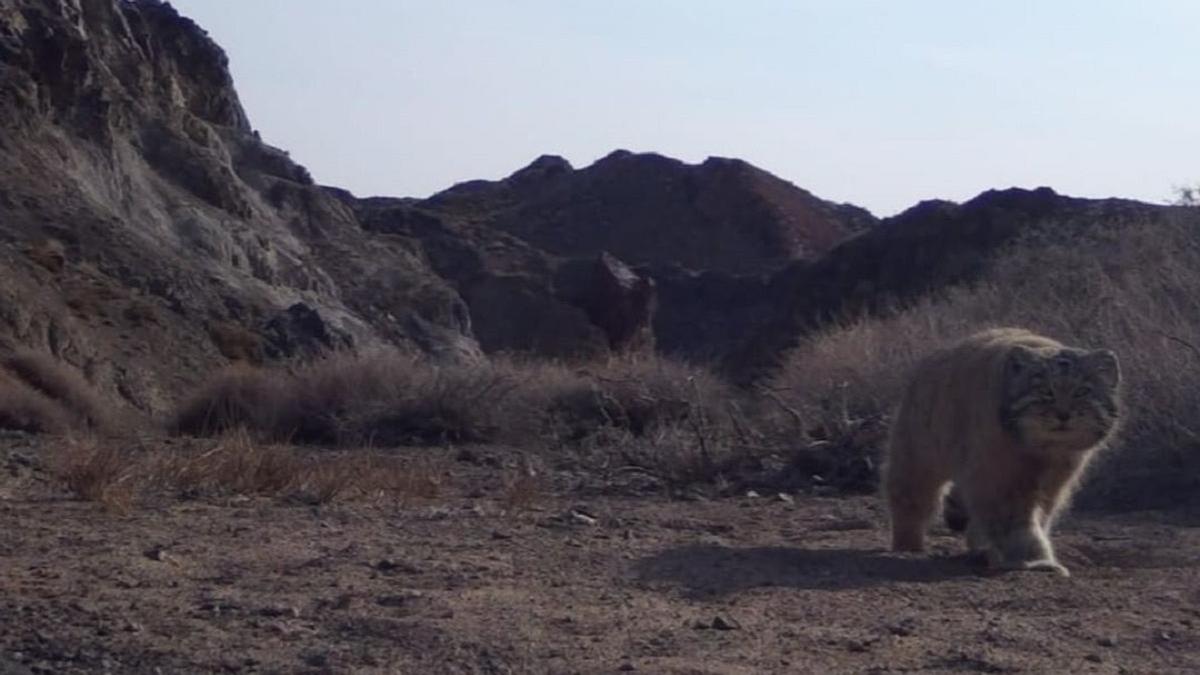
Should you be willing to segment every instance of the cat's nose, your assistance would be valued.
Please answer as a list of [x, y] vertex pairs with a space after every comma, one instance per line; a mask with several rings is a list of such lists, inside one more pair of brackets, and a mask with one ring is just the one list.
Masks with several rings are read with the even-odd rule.
[[1056, 417], [1059, 422], [1065, 422], [1069, 420], [1070, 416], [1070, 412], [1056, 411]]

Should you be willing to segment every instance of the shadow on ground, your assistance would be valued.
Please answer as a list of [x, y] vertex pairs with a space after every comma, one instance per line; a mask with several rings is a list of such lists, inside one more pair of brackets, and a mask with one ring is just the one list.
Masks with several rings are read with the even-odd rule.
[[823, 549], [811, 550], [782, 547], [732, 548], [710, 545], [696, 545], [671, 549], [637, 561], [634, 568], [637, 581], [644, 583], [667, 583], [681, 586], [691, 595], [697, 597], [718, 596], [758, 587], [784, 587], [833, 590], [867, 587], [892, 582], [914, 582], [931, 583], [979, 575], [982, 569], [968, 556], [908, 556], [858, 549]]

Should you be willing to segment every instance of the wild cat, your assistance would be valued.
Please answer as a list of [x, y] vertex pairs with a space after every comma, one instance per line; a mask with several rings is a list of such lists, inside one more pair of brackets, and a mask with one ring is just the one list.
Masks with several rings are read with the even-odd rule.
[[1113, 351], [1073, 348], [1018, 327], [982, 331], [953, 346], [930, 355], [917, 366], [897, 410], [891, 431], [883, 473], [883, 487], [890, 515], [893, 551], [923, 551], [926, 533], [949, 483], [954, 482], [945, 513], [948, 526], [966, 530], [969, 549], [986, 555], [990, 568], [1054, 571], [1066, 577], [1069, 571], [1057, 561], [1048, 536], [1056, 516], [1062, 512], [1078, 479], [1091, 457], [1111, 439], [1120, 421], [1120, 367]]

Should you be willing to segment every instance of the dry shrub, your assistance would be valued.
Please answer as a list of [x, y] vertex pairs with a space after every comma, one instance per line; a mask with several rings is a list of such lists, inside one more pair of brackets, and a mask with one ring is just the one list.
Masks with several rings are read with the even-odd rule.
[[[364, 355], [338, 354], [285, 377], [258, 370], [241, 369], [222, 374], [182, 407], [171, 426], [175, 431], [211, 436], [239, 426], [263, 442], [291, 442], [348, 448], [500, 442], [531, 448], [567, 449], [560, 459], [609, 466], [614, 462], [633, 462], [646, 471], [681, 480], [715, 474], [728, 463], [720, 457], [741, 452], [747, 443], [746, 424], [737, 424], [736, 396], [730, 388], [703, 369], [656, 357], [616, 358], [576, 368], [553, 362], [498, 358], [482, 364], [444, 365], [389, 351]], [[516, 505], [537, 486], [515, 475], [507, 489]], [[648, 451], [625, 453], [622, 448], [635, 446]], [[236, 473], [253, 474], [249, 467], [236, 467]]]
[[297, 440], [348, 445], [420, 445], [493, 441], [504, 423], [504, 401], [515, 385], [508, 371], [488, 365], [440, 365], [399, 353], [381, 352], [370, 356], [335, 358], [317, 365], [299, 377], [301, 395], [297, 400], [299, 410], [307, 421], [318, 420], [320, 427], [309, 433], [300, 425], [296, 435]]
[[48, 355], [29, 351], [23, 351], [5, 356], [0, 362], [0, 368], [11, 374], [10, 380], [18, 380], [61, 408], [64, 416], [70, 420], [69, 426], [82, 430], [105, 431], [112, 427], [113, 417], [112, 413], [86, 380], [79, 372], [58, 362]]
[[256, 363], [262, 360], [262, 338], [256, 333], [238, 324], [229, 322], [219, 322], [211, 325], [208, 330], [210, 337], [220, 353], [227, 358], [233, 361]]
[[746, 466], [755, 464], [765, 454], [778, 449], [766, 446], [742, 410], [741, 396], [705, 369], [659, 357], [640, 356], [616, 358], [577, 369], [577, 386], [560, 388], [546, 410], [561, 432], [555, 439], [593, 471], [606, 476], [614, 485], [622, 475], [646, 475], [674, 495], [701, 484], [722, 488], [737, 483]]
[[[777, 408], [768, 425], [775, 434], [791, 434], [806, 441], [839, 441], [865, 424], [890, 414], [913, 362], [933, 349], [985, 328], [1006, 325], [1027, 327], [1073, 345], [1110, 348], [1118, 352], [1125, 381], [1126, 425], [1117, 447], [1101, 462], [1082, 499], [1089, 504], [1158, 505], [1194, 491], [1200, 481], [1200, 425], [1195, 422], [1200, 401], [1200, 265], [1200, 227], [1195, 220], [1131, 221], [1085, 231], [1049, 232], [1025, 238], [997, 260], [982, 283], [927, 298], [891, 316], [863, 318], [830, 327], [807, 338], [766, 392]], [[877, 443], [851, 451], [873, 459], [879, 448]]]
[[544, 468], [531, 461], [528, 455], [522, 454], [517, 466], [508, 468], [502, 473], [502, 489], [499, 501], [507, 513], [514, 514], [530, 509], [547, 494], [549, 487]]
[[386, 498], [402, 503], [426, 501], [438, 498], [442, 494], [443, 476], [434, 462], [421, 458], [402, 459], [384, 454], [370, 454], [366, 457], [369, 480], [364, 487], [369, 496]]
[[143, 446], [129, 447], [94, 439], [66, 439], [51, 449], [48, 463], [54, 476], [77, 498], [102, 504], [111, 510], [126, 511], [140, 500], [156, 495], [194, 499], [239, 496], [277, 497], [314, 505], [355, 498], [389, 498], [399, 501], [436, 498], [440, 491], [440, 477], [427, 462], [405, 460], [362, 449], [342, 452], [314, 451], [284, 445], [258, 443], [246, 432], [233, 432], [208, 445], [189, 444], [181, 448], [151, 449]]
[[199, 436], [213, 436], [235, 428], [247, 429], [261, 440], [337, 446], [436, 444], [495, 440], [508, 421], [505, 404], [517, 383], [510, 370], [486, 364], [469, 366], [443, 366], [392, 351], [365, 355], [335, 355], [290, 376], [242, 366], [219, 374], [179, 408], [168, 425], [173, 432]]
[[71, 427], [71, 420], [62, 407], [22, 383], [5, 377], [0, 370], [0, 429], [4, 429], [42, 434], [57, 434], [65, 432]]
[[291, 446], [256, 442], [249, 434], [238, 432], [223, 437], [211, 448], [170, 453], [159, 456], [148, 478], [159, 487], [188, 497], [251, 495], [288, 498], [308, 504], [324, 504], [353, 497], [431, 498], [438, 494], [436, 477], [424, 463], [406, 461], [365, 449], [335, 452], [307, 450]]
[[98, 503], [110, 510], [124, 512], [131, 508], [139, 489], [140, 463], [135, 453], [125, 450], [115, 442], [91, 439], [66, 439], [51, 449], [48, 464], [53, 475], [78, 499]]
[[292, 488], [301, 473], [301, 461], [293, 449], [283, 446], [258, 443], [245, 431], [239, 429], [224, 436], [214, 446], [200, 451], [188, 450], [160, 455], [155, 467], [149, 472], [151, 481], [163, 488], [180, 491], [184, 496], [200, 496], [214, 493], [248, 495], [275, 495]]
[[259, 434], [271, 435], [284, 413], [289, 391], [285, 377], [277, 373], [240, 365], [223, 370], [203, 385], [182, 403], [172, 415], [167, 424], [169, 433], [199, 436], [213, 436], [237, 429], [249, 430]]
[[524, 381], [525, 397], [537, 402], [532, 407], [540, 417], [543, 434], [559, 442], [577, 442], [594, 435], [618, 429], [635, 436], [649, 435], [659, 428], [683, 425], [709, 426], [727, 419], [728, 407], [735, 396], [731, 388], [704, 369], [658, 356], [637, 355], [617, 357], [571, 369], [560, 366], [542, 366], [535, 377]]

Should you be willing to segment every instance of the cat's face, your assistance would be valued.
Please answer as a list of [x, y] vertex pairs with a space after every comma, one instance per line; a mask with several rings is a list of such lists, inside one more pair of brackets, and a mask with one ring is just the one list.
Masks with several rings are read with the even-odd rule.
[[1119, 415], [1117, 391], [1121, 375], [1116, 355], [1108, 350], [1087, 350], [1067, 348], [1054, 352], [1038, 351], [1017, 347], [1009, 356], [1005, 369], [1005, 404], [1001, 413], [1004, 424], [1025, 444], [1069, 451], [1085, 450], [1102, 441], [1117, 426]]

